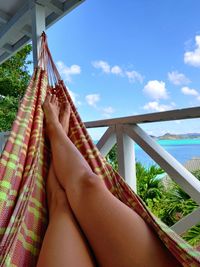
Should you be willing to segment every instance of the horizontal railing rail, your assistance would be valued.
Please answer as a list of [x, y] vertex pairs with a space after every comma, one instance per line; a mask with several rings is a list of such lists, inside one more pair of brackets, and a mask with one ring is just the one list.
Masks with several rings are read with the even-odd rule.
[[[181, 164], [140, 127], [138, 124], [178, 120], [200, 118], [200, 107], [192, 107], [194, 108], [179, 109], [161, 112], [132, 116], [85, 122], [85, 127], [90, 128], [108, 127], [108, 128], [96, 145], [104, 157], [105, 157], [112, 148], [114, 144], [117, 144], [117, 156], [120, 175], [123, 177], [136, 193], [136, 179], [135, 160], [134, 143], [136, 143], [181, 187], [197, 204], [200, 204], [200, 181], [194, 176]], [[181, 234], [193, 226], [200, 222], [200, 210], [199, 208], [179, 221], [172, 227], [177, 233]]]
[[130, 116], [118, 118], [109, 119], [92, 121], [88, 122], [84, 122], [87, 128], [106, 127], [112, 126], [118, 124], [126, 124], [147, 123], [154, 122], [169, 121], [176, 120], [189, 119], [200, 118], [200, 107], [192, 107], [194, 108], [189, 108], [172, 110], [163, 112], [152, 113], [139, 115]]

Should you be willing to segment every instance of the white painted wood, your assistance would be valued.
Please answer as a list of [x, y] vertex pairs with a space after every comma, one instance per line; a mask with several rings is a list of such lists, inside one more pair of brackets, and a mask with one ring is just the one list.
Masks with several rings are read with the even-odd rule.
[[43, 31], [45, 31], [46, 27], [45, 20], [45, 7], [40, 4], [36, 3], [35, 3], [32, 8], [31, 10], [32, 20], [32, 43], [33, 57], [34, 67], [37, 67], [38, 65], [38, 61], [40, 50], [40, 46], [41, 42], [40, 37]]
[[56, 13], [56, 14], [61, 15], [62, 15], [64, 10], [63, 9], [63, 3], [59, 2], [61, 1], [52, 0], [48, 2], [48, 7]]
[[200, 221], [200, 207], [193, 211], [193, 212], [186, 216], [171, 227], [171, 229], [175, 231], [177, 234], [181, 234], [185, 232], [193, 226], [199, 223]]
[[10, 132], [0, 132], [0, 155], [3, 150], [6, 142], [9, 136]]
[[98, 142], [97, 145], [97, 147], [103, 156], [105, 157], [109, 152], [112, 148], [116, 142], [116, 138], [115, 129], [114, 127], [109, 127]]
[[11, 47], [13, 46], [7, 43], [3, 46], [3, 49], [7, 51], [8, 52], [12, 52], [13, 48]]
[[124, 126], [125, 132], [147, 153], [160, 165], [160, 167], [166, 171], [174, 181], [178, 183], [181, 187], [187, 193], [200, 205], [200, 181], [195, 177], [173, 157], [149, 136], [137, 125], [132, 126]]
[[5, 24], [6, 23], [9, 21], [10, 17], [9, 15], [1, 10], [0, 11], [0, 22]]
[[28, 37], [32, 38], [32, 27], [29, 25], [25, 25], [21, 30], [21, 32], [28, 36]]
[[123, 126], [122, 125], [118, 125], [116, 126], [117, 146], [117, 154], [119, 170], [118, 170], [120, 175], [124, 178], [129, 185], [134, 191], [135, 192], [137, 191], [136, 178], [136, 172], [134, 144], [133, 140], [127, 135], [125, 133], [123, 130]]
[[28, 15], [29, 7], [29, 1], [27, 1], [21, 8], [17, 10], [14, 16], [8, 20], [8, 21], [0, 32], [0, 46], [1, 46], [8, 42], [9, 44], [9, 39], [12, 39], [13, 37], [12, 35], [16, 34], [17, 29], [21, 27], [21, 26], [25, 24], [25, 21], [28, 21], [29, 17]]
[[132, 116], [117, 118], [112, 119], [100, 120], [95, 121], [85, 122], [86, 127], [89, 128], [103, 127], [107, 127], [119, 124], [133, 124], [154, 122], [167, 121], [178, 120], [196, 118], [200, 118], [200, 107], [193, 107], [195, 108], [178, 109], [169, 111], [161, 112]]
[[[85, 1], [83, 0], [28, 0], [13, 0], [7, 1], [2, 0], [0, 3], [0, 20], [1, 24], [0, 35], [0, 64], [2, 63], [18, 51], [25, 45], [31, 41], [32, 33], [32, 28], [31, 10], [36, 3], [37, 5], [42, 4], [45, 8], [45, 14], [46, 28], [48, 28], [75, 8], [79, 5]], [[12, 6], [12, 12], [13, 16], [12, 16], [6, 12], [11, 9]], [[8, 46], [7, 45], [4, 47], [5, 44], [10, 44], [13, 48], [8, 50]], [[6, 11], [2, 10], [7, 6]], [[16, 9], [13, 7], [17, 7]]]

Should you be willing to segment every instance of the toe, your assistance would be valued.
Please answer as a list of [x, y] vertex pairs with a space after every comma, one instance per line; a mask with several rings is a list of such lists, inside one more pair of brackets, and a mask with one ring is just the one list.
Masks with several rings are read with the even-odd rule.
[[69, 103], [65, 102], [64, 102], [62, 106], [63, 111], [69, 113], [70, 109], [70, 107]]
[[44, 103], [50, 103], [51, 99], [51, 94], [48, 92], [45, 99]]
[[51, 103], [55, 103], [56, 99], [56, 95], [54, 94], [52, 94], [51, 101]]
[[67, 104], [67, 112], [70, 113], [71, 107], [70, 109], [70, 104]]

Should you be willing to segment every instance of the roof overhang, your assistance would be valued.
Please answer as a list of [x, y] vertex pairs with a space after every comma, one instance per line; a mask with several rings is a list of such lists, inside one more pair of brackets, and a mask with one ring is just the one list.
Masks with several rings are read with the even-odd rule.
[[2, 63], [10, 57], [26, 44], [30, 42], [32, 38], [32, 27], [31, 10], [34, 4], [36, 3], [43, 6], [45, 9], [45, 19], [46, 29], [48, 28], [84, 1], [85, 0], [0, 0], [0, 64]]

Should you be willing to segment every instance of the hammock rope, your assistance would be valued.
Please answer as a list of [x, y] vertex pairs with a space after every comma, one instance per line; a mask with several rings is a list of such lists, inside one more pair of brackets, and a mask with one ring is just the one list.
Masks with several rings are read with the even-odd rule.
[[115, 172], [102, 156], [92, 141], [81, 119], [64, 83], [61, 78], [49, 50], [45, 33], [41, 35], [41, 48], [39, 60], [39, 66], [35, 70], [20, 107], [10, 135], [0, 158], [0, 266], [8, 266], [29, 267], [36, 266], [38, 256], [47, 225], [48, 215], [46, 204], [45, 182], [49, 165], [49, 157], [50, 151], [47, 143], [45, 139], [43, 117], [42, 104], [48, 90], [55, 93], [61, 102], [68, 102], [71, 107], [69, 137], [79, 150], [88, 162], [91, 168], [104, 182], [113, 195], [139, 214], [153, 229], [169, 250], [179, 261], [183, 266], [194, 267], [200, 266], [200, 253], [193, 248], [150, 212], [139, 197], [135, 194], [118, 173]]

